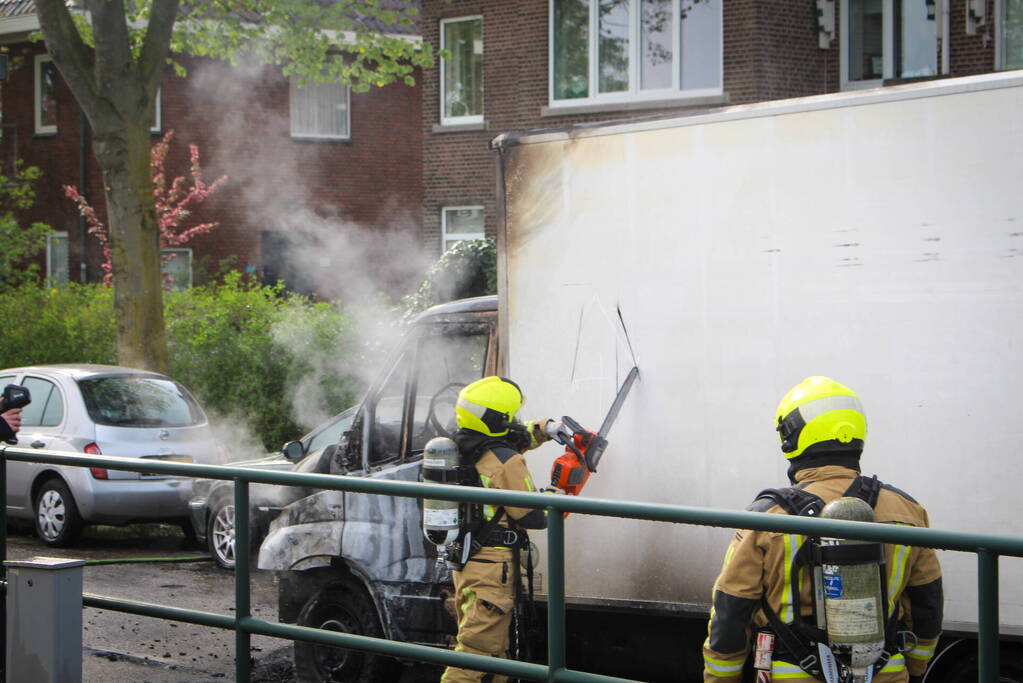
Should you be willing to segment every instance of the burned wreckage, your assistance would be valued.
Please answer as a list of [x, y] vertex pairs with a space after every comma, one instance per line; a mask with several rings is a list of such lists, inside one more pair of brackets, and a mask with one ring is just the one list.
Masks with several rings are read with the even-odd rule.
[[[318, 491], [287, 506], [273, 523], [259, 550], [259, 568], [278, 572], [280, 621], [428, 645], [446, 645], [457, 630], [453, 614], [443, 607], [452, 590], [450, 573], [422, 532], [420, 499], [335, 491]], [[418, 317], [384, 373], [367, 393], [350, 428], [330, 456], [330, 473], [419, 482], [424, 446], [432, 438], [454, 432], [454, 402], [461, 387], [497, 370], [497, 297], [470, 299], [434, 307]], [[296, 672], [302, 680], [383, 680], [394, 661], [372, 655], [296, 642]]]

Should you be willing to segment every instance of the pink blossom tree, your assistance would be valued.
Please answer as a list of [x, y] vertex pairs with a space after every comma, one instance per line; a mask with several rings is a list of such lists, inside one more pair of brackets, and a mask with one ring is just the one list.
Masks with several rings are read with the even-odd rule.
[[[196, 237], [207, 233], [217, 227], [217, 222], [200, 223], [189, 227], [185, 224], [195, 208], [214, 192], [227, 178], [226, 174], [208, 184], [203, 181], [198, 147], [194, 144], [189, 144], [191, 187], [185, 176], [177, 176], [168, 186], [165, 164], [170, 144], [174, 134], [172, 130], [152, 146], [150, 164], [152, 173], [154, 197], [161, 249], [183, 246]], [[89, 234], [94, 235], [100, 244], [104, 258], [102, 265], [104, 284], [111, 284], [113, 276], [109, 234], [108, 228], [99, 219], [95, 210], [75, 186], [65, 185], [62, 189], [68, 198], [75, 202], [81, 215], [86, 219]], [[160, 256], [164, 263], [176, 255], [169, 254]], [[169, 276], [164, 276], [164, 288], [168, 290]]]

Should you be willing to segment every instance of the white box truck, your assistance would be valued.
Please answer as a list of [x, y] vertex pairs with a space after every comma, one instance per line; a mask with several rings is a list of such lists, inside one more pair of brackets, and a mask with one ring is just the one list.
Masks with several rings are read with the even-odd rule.
[[[1019, 394], [1023, 376], [1023, 84], [1023, 72], [1012, 72], [726, 108], [706, 113], [503, 135], [496, 139], [503, 211], [498, 253], [503, 369], [526, 389], [528, 414], [570, 414], [595, 426], [634, 362], [642, 372], [610, 434], [610, 446], [584, 495], [742, 510], [764, 488], [788, 484], [773, 417], [781, 395], [808, 375], [828, 375], [860, 392], [869, 422], [862, 469], [907, 491], [928, 508], [933, 527], [966, 532], [1018, 535], [1023, 431]], [[567, 522], [567, 593], [578, 602], [705, 613], [729, 534], [726, 530], [573, 515]], [[976, 632], [976, 557], [972, 554], [943, 552], [946, 629]], [[1004, 636], [1023, 636], [1023, 562], [1009, 557], [1001, 561], [1000, 620]], [[539, 455], [530, 461], [538, 478], [550, 462]], [[966, 648], [944, 656], [964, 659]]]
[[[1017, 416], [1023, 373], [1023, 220], [1023, 74], [1014, 72], [734, 107], [696, 114], [501, 135], [495, 141], [502, 214], [499, 231], [499, 297], [450, 303], [422, 315], [362, 404], [351, 428], [323, 471], [416, 481], [425, 442], [453, 420], [451, 399], [459, 385], [493, 372], [513, 377], [526, 391], [525, 417], [569, 415], [596, 430], [629, 368], [637, 364], [641, 373], [609, 435], [609, 447], [583, 496], [742, 510], [764, 488], [786, 485], [786, 466], [774, 428], [774, 410], [785, 391], [808, 375], [830, 375], [861, 393], [869, 423], [863, 470], [907, 491], [927, 507], [936, 529], [1017, 535], [1023, 423]], [[698, 680], [711, 591], [730, 533], [725, 529], [574, 515], [566, 521], [569, 666], [644, 680]], [[455, 632], [445, 605], [451, 580], [420, 532], [418, 500], [322, 491], [290, 505], [273, 524], [260, 552], [260, 567], [280, 572], [280, 619], [318, 627], [338, 627], [415, 642], [442, 644]], [[944, 553], [947, 635], [927, 681], [975, 681], [976, 561], [972, 554]], [[1023, 680], [1023, 569], [1018, 559], [1001, 560], [1000, 610], [1004, 680]], [[378, 660], [305, 644], [295, 658], [307, 679], [363, 680], [382, 671]], [[549, 445], [528, 456], [535, 480], [545, 482], [559, 449]]]

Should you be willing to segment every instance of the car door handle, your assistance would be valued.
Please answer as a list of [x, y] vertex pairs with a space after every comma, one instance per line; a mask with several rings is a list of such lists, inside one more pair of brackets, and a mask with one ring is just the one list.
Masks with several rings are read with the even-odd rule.
[[37, 441], [34, 441], [30, 444], [32, 448], [34, 448], [38, 449], [42, 448], [46, 445], [45, 442], [39, 440], [35, 440]]

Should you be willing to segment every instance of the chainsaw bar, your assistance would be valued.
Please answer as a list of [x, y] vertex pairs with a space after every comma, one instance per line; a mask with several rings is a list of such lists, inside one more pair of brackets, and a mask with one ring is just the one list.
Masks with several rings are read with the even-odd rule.
[[586, 465], [590, 472], [596, 472], [597, 466], [607, 446], [606, 436], [615, 421], [622, 406], [631, 388], [639, 374], [638, 366], [633, 366], [629, 372], [618, 392], [592, 444], [586, 454]]

